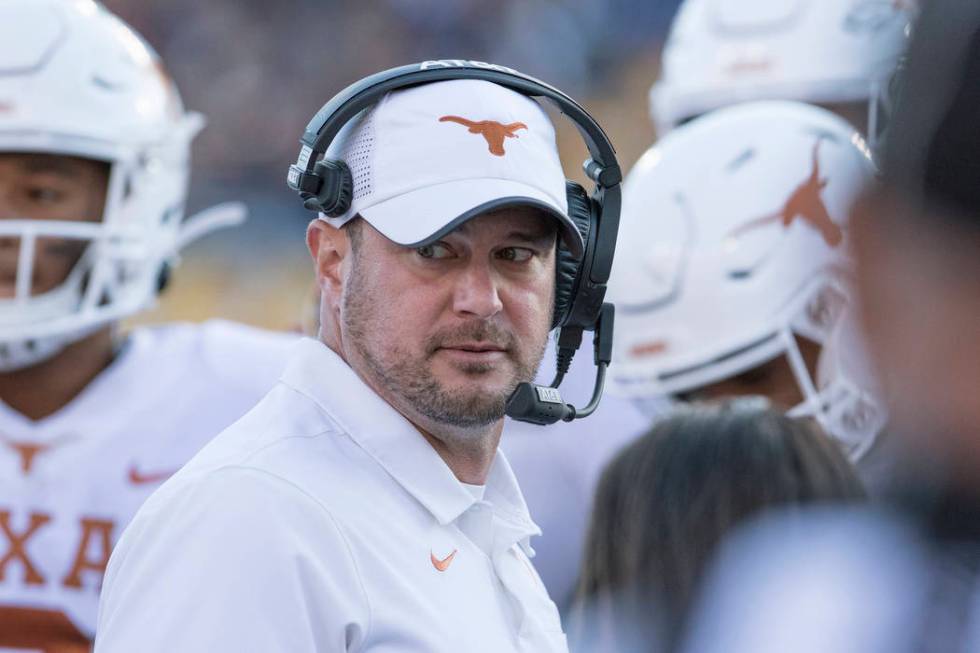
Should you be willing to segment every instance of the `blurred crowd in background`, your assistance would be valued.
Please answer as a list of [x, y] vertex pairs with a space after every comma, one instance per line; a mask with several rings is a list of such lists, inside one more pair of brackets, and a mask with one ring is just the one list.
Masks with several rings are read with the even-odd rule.
[[[251, 214], [245, 227], [215, 234], [186, 252], [182, 269], [156, 311], [139, 316], [138, 321], [198, 320], [217, 315], [271, 328], [296, 328], [312, 283], [301, 236], [310, 217], [284, 182], [286, 169], [296, 156], [302, 129], [320, 106], [347, 85], [373, 72], [417, 61], [464, 56], [509, 66], [563, 89], [589, 109], [609, 133], [626, 170], [655, 137], [647, 109], [647, 92], [657, 74], [658, 54], [678, 0], [554, 1], [550, 0], [485, 2], [470, 0], [449, 3], [432, 0], [372, 0], [358, 3], [287, 0], [274, 5], [257, 1], [109, 0], [105, 5], [137, 29], [158, 50], [181, 91], [187, 107], [211, 118], [207, 127], [195, 141], [189, 213], [219, 201], [238, 199], [247, 203]], [[573, 126], [559, 123], [559, 140], [568, 176], [576, 178], [584, 149]]]

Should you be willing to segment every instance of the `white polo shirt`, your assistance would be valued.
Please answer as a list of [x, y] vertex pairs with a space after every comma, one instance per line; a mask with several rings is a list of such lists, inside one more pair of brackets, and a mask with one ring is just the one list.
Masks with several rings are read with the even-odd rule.
[[116, 547], [105, 576], [95, 650], [99, 653], [197, 651], [275, 652], [394, 651], [447, 652], [567, 651], [557, 611], [530, 563], [529, 537], [538, 534], [506, 459], [498, 453], [489, 474], [482, 501], [461, 484], [431, 446], [410, 423], [370, 389], [343, 360], [318, 341], [300, 341], [280, 383], [251, 411], [221, 434], [145, 503]]

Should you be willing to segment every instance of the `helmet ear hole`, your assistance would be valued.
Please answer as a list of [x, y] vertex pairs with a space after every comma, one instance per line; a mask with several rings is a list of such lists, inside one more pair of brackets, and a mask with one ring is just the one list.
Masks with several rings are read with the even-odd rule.
[[168, 288], [174, 266], [169, 262], [164, 262], [159, 269], [157, 280], [157, 293], [161, 294]]
[[133, 181], [131, 175], [126, 175], [123, 185], [122, 194], [122, 199], [127, 200], [132, 196], [133, 192]]

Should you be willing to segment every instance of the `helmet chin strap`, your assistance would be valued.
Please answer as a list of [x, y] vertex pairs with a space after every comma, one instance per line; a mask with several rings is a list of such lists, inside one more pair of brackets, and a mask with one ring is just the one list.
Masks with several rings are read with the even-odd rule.
[[70, 344], [71, 336], [66, 334], [62, 337], [4, 343], [0, 343], [0, 373], [7, 373], [31, 367], [53, 357]]
[[[795, 341], [787, 342], [786, 355], [799, 387], [804, 393], [803, 401], [786, 412], [789, 417], [798, 418], [808, 417], [816, 420], [825, 433], [838, 441], [845, 449], [845, 453], [852, 461], [856, 461], [868, 451], [883, 423], [875, 412], [875, 404], [864, 397], [860, 390], [850, 384], [837, 383], [820, 390], [816, 388], [809, 370]], [[835, 398], [834, 394], [847, 390], [843, 395]], [[794, 340], [791, 333], [789, 339]]]
[[5, 342], [0, 342], [0, 374], [16, 371], [32, 367], [53, 358], [70, 345], [90, 335], [105, 326], [105, 323], [93, 323], [73, 331], [41, 338], [27, 339]]

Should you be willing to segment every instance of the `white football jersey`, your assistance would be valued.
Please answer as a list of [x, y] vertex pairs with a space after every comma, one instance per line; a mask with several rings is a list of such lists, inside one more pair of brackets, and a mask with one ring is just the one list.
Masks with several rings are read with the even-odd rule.
[[0, 651], [54, 651], [61, 653], [90, 650], [96, 623], [99, 592], [111, 549], [136, 510], [152, 492], [212, 438], [249, 410], [276, 383], [294, 338], [221, 321], [198, 325], [184, 324], [135, 329], [115, 361], [61, 411], [34, 423], [0, 402]]

